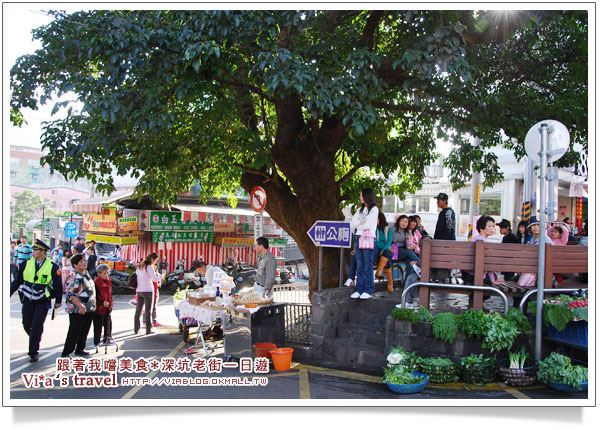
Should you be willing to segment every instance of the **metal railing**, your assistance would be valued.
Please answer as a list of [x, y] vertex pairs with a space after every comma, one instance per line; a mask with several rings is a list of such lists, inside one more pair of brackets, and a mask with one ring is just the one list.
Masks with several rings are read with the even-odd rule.
[[481, 286], [461, 285], [445, 283], [435, 283], [417, 282], [404, 288], [401, 299], [401, 307], [404, 308], [406, 299], [407, 293], [414, 288], [423, 286], [426, 287], [440, 287], [457, 289], [470, 290], [479, 290], [486, 291], [497, 294], [501, 297], [504, 302], [504, 313], [508, 313], [508, 301], [506, 295], [499, 289], [495, 287], [487, 286]]
[[273, 297], [275, 302], [278, 303], [311, 304], [308, 298], [309, 288], [308, 284], [304, 284], [300, 285], [296, 284], [282, 284], [278, 285], [273, 285]]
[[[588, 291], [588, 288], [552, 288], [548, 289], [544, 289], [543, 294], [565, 293], [572, 292], [581, 292]], [[530, 296], [537, 294], [537, 289], [533, 289], [525, 294], [522, 299], [519, 306], [520, 310], [524, 313], [525, 305]]]
[[297, 304], [285, 303], [285, 338], [286, 342], [291, 342], [299, 344], [311, 345], [310, 330], [312, 305], [308, 304]]

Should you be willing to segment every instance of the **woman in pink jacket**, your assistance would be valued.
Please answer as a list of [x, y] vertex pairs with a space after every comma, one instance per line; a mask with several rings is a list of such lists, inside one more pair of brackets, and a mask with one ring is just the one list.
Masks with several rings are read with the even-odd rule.
[[163, 274], [157, 274], [154, 267], [158, 260], [158, 255], [155, 253], [151, 253], [139, 264], [136, 270], [137, 283], [136, 292], [137, 304], [134, 319], [134, 333], [137, 334], [140, 328], [140, 317], [141, 311], [145, 304], [144, 318], [146, 326], [146, 334], [151, 334], [155, 332], [152, 329], [151, 315], [153, 299], [154, 287], [153, 282], [157, 282], [161, 280]]

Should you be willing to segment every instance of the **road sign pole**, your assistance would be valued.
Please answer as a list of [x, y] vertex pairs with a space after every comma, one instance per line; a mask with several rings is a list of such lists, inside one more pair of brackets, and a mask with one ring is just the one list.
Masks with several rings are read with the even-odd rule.
[[323, 247], [321, 246], [319, 246], [319, 265], [318, 284], [318, 291], [322, 291], [322, 272], [323, 252]]
[[542, 342], [542, 323], [545, 280], [544, 278], [545, 270], [546, 218], [546, 181], [548, 142], [548, 126], [542, 123], [540, 129], [541, 138], [540, 161], [540, 170], [539, 229], [538, 274], [537, 280], [536, 327], [535, 357], [536, 361], [541, 360]]
[[344, 248], [340, 248], [340, 264], [339, 283], [339, 288], [341, 288], [343, 284], [343, 262]]

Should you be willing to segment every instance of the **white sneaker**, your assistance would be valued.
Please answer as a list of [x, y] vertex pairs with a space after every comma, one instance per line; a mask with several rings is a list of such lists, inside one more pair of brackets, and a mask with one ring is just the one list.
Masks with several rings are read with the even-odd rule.
[[358, 292], [354, 292], [350, 297], [354, 299], [356, 299], [360, 297], [361, 296]]
[[348, 278], [344, 285], [347, 287], [350, 287], [352, 285], [353, 281], [352, 279]]
[[414, 272], [420, 277], [421, 275], [422, 271], [421, 267], [416, 264], [414, 264], [413, 267]]
[[373, 296], [365, 292], [360, 295], [360, 299], [368, 299], [372, 297]]

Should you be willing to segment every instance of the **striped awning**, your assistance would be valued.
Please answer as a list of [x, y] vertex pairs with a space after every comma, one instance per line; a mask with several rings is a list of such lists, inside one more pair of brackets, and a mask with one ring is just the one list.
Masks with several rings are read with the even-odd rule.
[[101, 213], [103, 205], [105, 205], [116, 202], [120, 199], [133, 195], [134, 191], [132, 190], [123, 190], [121, 191], [117, 191], [113, 193], [109, 196], [103, 196], [97, 197], [90, 199], [77, 201], [72, 204], [71, 211], [74, 212]]

